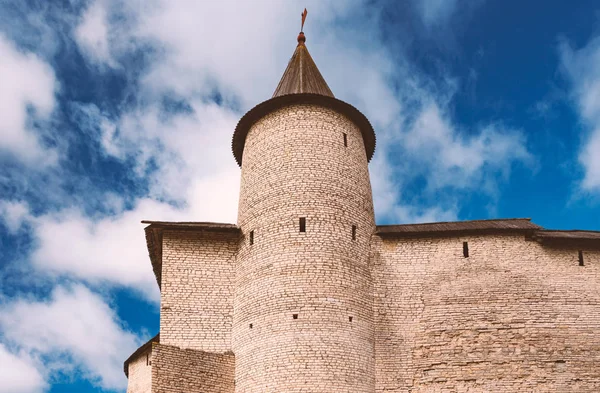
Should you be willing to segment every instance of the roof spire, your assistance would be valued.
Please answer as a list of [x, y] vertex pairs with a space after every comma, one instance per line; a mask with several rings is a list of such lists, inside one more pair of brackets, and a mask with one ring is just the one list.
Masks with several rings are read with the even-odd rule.
[[303, 29], [307, 13], [306, 7], [301, 15], [301, 30], [297, 38], [298, 44], [294, 53], [272, 97], [274, 97], [292, 94], [302, 94], [306, 93], [322, 95], [332, 97], [334, 96], [318, 69], [308, 51], [305, 45], [306, 40]]

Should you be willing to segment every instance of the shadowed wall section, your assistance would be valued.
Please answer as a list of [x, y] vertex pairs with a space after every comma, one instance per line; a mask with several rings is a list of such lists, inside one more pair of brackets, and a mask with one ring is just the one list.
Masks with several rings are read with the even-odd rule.
[[235, 358], [232, 353], [219, 354], [187, 349], [181, 349], [176, 347], [159, 344], [153, 344], [152, 385], [152, 393], [234, 393], [234, 378]]
[[[579, 266], [578, 249], [558, 249], [545, 247], [522, 236], [499, 235], [439, 238], [389, 239], [373, 238], [373, 270], [375, 291], [377, 392], [414, 392], [448, 391], [463, 392], [516, 391], [555, 392], [600, 392], [600, 251], [583, 251], [585, 266]], [[464, 257], [463, 242], [468, 243], [469, 257]]]

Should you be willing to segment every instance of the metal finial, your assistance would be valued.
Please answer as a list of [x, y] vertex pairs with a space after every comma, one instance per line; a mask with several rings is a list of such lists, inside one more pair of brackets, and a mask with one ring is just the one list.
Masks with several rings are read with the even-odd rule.
[[301, 32], [303, 32], [303, 28], [307, 14], [307, 10], [306, 7], [301, 15]]

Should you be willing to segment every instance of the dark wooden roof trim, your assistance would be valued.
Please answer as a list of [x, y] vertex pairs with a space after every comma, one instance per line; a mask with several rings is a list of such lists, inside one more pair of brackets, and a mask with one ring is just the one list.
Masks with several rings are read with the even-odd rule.
[[368, 162], [370, 161], [375, 151], [376, 139], [374, 130], [368, 119], [357, 109], [353, 106], [345, 102], [335, 98], [318, 94], [306, 93], [300, 94], [291, 94], [279, 96], [270, 99], [259, 104], [246, 113], [240, 120], [237, 125], [232, 140], [232, 151], [238, 165], [241, 167], [246, 136], [253, 125], [264, 116], [278, 109], [295, 104], [309, 104], [322, 106], [336, 111], [344, 115], [357, 125], [362, 134]]
[[128, 366], [130, 362], [134, 360], [139, 356], [151, 348], [153, 342], [154, 343], [159, 343], [160, 341], [160, 333], [159, 333], [133, 352], [127, 359], [124, 363], [124, 372], [127, 377], [128, 377]]
[[534, 232], [533, 239], [545, 246], [551, 247], [570, 248], [576, 248], [584, 250], [600, 250], [600, 231], [568, 230], [542, 230]]
[[185, 230], [189, 229], [194, 230], [200, 230], [220, 232], [239, 232], [240, 230], [238, 226], [234, 224], [225, 223], [203, 222], [177, 222], [155, 221], [143, 220], [142, 223], [151, 225], [146, 228], [158, 228], [176, 230]]
[[480, 220], [397, 225], [381, 225], [376, 227], [376, 234], [382, 238], [411, 238], [434, 237], [448, 237], [472, 235], [517, 234], [525, 235], [529, 239], [536, 241], [544, 246], [576, 248], [590, 250], [600, 250], [600, 231], [568, 230], [548, 230], [531, 222], [530, 218], [516, 218], [514, 219], [502, 219]]
[[149, 226], [145, 228], [145, 236], [150, 259], [155, 277], [159, 288], [161, 290], [162, 269], [162, 230]]
[[541, 229], [541, 227], [531, 222], [529, 218], [517, 218], [515, 219], [505, 219], [479, 220], [448, 222], [442, 222], [418, 224], [392, 225], [380, 225], [376, 227], [376, 234], [382, 237], [411, 237], [454, 236], [472, 234], [519, 233], [532, 233], [536, 230]]
[[573, 230], [552, 230], [542, 229], [544, 230], [537, 231], [535, 235], [536, 239], [568, 239], [591, 240], [595, 240], [600, 241], [600, 231]]

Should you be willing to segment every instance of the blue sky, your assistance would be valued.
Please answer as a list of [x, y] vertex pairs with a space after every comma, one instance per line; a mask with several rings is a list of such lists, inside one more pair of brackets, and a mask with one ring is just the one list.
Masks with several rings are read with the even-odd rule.
[[309, 8], [305, 31], [309, 50], [336, 97], [355, 105], [372, 121], [378, 137], [377, 148], [370, 166], [377, 219], [379, 224], [491, 218], [526, 217], [547, 228], [600, 230], [600, 7], [596, 1], [548, 2], [429, 0], [394, 1], [216, 2], [149, 0], [31, 1], [0, 1], [0, 354], [0, 393], [126, 391], [122, 363], [134, 349], [158, 331], [158, 293], [146, 249], [141, 219], [236, 222], [239, 173], [229, 146], [237, 120], [252, 106], [270, 97], [294, 49], [303, 7]]

